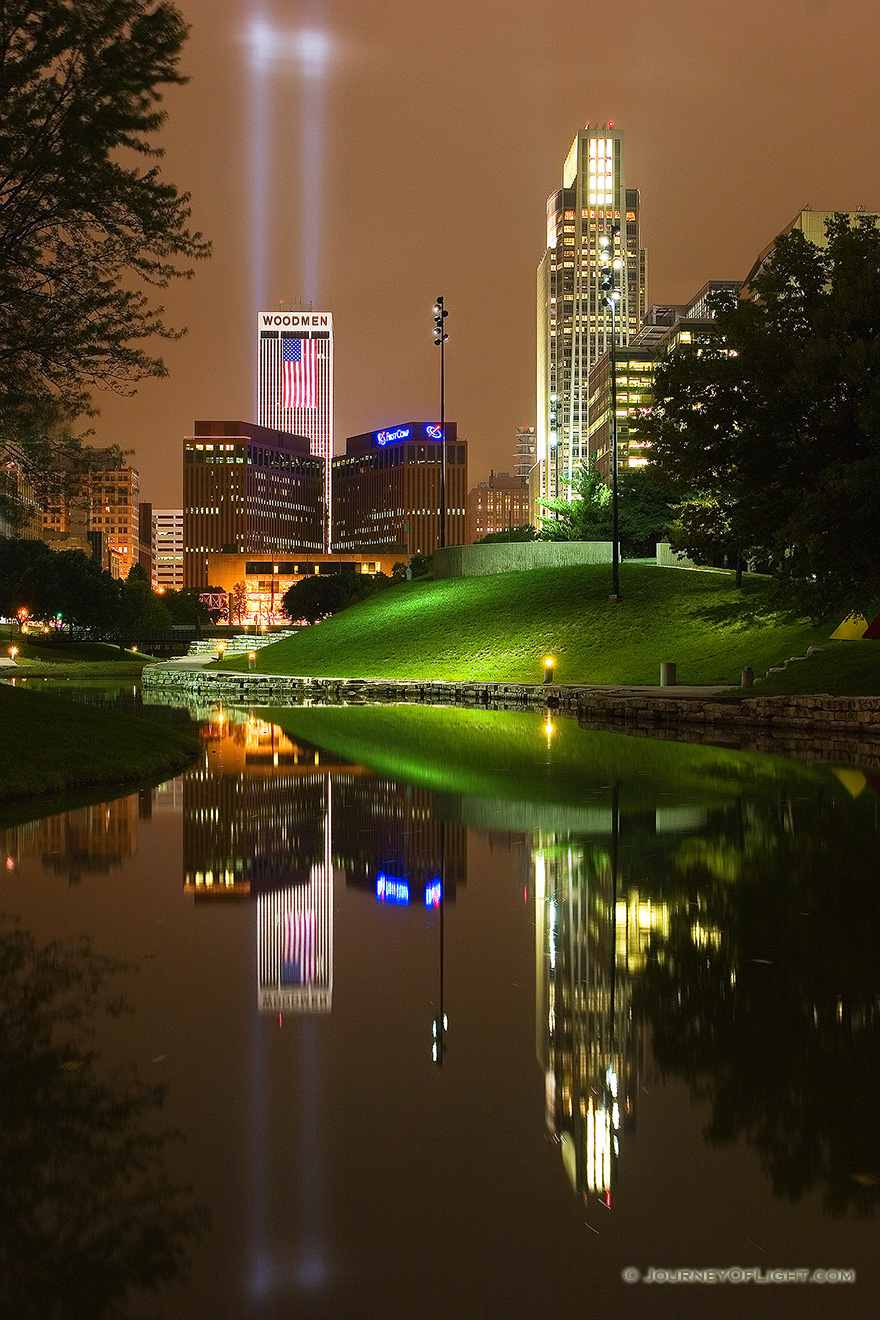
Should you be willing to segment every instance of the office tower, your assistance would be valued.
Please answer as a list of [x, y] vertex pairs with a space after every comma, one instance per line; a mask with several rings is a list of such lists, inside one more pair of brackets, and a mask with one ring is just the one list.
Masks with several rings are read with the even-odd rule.
[[326, 526], [323, 549], [329, 550], [331, 541], [331, 486], [333, 447], [333, 337], [332, 313], [314, 311], [309, 307], [258, 313], [258, 422], [262, 426], [307, 437], [313, 454], [324, 460]]
[[527, 483], [521, 477], [512, 477], [506, 472], [492, 473], [487, 481], [481, 482], [467, 493], [465, 544], [473, 544], [489, 534], [527, 526], [529, 521], [529, 495]]
[[[615, 316], [615, 343], [624, 346], [637, 331], [646, 308], [646, 263], [639, 230], [640, 200], [638, 190], [627, 187], [623, 131], [610, 125], [588, 126], [577, 133], [563, 169], [562, 188], [552, 194], [547, 203], [547, 248], [537, 271], [537, 458], [540, 468], [532, 491], [538, 500], [565, 494], [572, 475], [588, 456], [589, 404], [589, 374], [591, 366], [611, 345], [611, 317], [600, 275], [610, 253], [620, 264], [615, 283], [619, 294]], [[602, 247], [602, 238], [610, 239], [614, 248]]]
[[322, 550], [324, 530], [324, 461], [311, 453], [309, 438], [237, 421], [196, 422], [193, 435], [186, 438], [184, 449], [184, 578], [186, 587], [208, 588], [207, 566], [209, 553], [273, 555]]
[[515, 476], [527, 483], [529, 475], [536, 462], [536, 453], [537, 435], [535, 426], [518, 426], [516, 430], [515, 453]]
[[154, 590], [178, 590], [184, 587], [184, 516], [183, 509], [152, 509], [152, 539], [154, 574]]
[[[402, 423], [379, 431], [346, 438], [346, 455], [334, 458], [334, 550], [340, 553], [386, 549], [399, 551], [400, 557], [432, 554], [439, 544], [441, 453], [440, 428], [437, 423]], [[467, 482], [467, 443], [458, 439], [456, 422], [446, 422], [446, 545], [464, 543]]]
[[56, 549], [91, 549], [115, 578], [125, 579], [133, 566], [139, 562], [139, 476], [136, 470], [119, 462], [119, 450], [109, 449], [89, 454], [90, 467], [86, 472], [62, 474], [57, 492], [50, 496], [42, 517], [43, 527], [42, 538]]

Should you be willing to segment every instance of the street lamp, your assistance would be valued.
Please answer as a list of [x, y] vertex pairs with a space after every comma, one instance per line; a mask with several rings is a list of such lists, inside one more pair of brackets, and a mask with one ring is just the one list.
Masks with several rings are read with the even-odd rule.
[[440, 347], [440, 427], [441, 461], [439, 514], [439, 547], [444, 548], [446, 544], [446, 463], [445, 413], [445, 356], [444, 347], [448, 336], [445, 332], [444, 321], [448, 314], [444, 306], [444, 298], [438, 295], [434, 308], [434, 344]]
[[606, 294], [604, 301], [610, 312], [611, 334], [609, 357], [610, 385], [610, 425], [612, 492], [612, 590], [609, 600], [620, 601], [618, 507], [618, 440], [616, 372], [616, 307], [620, 294], [616, 287], [616, 272], [622, 270], [622, 259], [614, 251], [615, 239], [619, 239], [620, 230], [619, 225], [614, 225], [610, 236], [604, 234], [598, 242], [606, 262], [601, 271], [600, 288]]

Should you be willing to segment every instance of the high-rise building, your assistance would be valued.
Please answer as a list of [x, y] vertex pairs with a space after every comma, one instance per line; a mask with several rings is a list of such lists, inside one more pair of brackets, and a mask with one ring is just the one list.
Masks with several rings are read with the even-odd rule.
[[140, 535], [139, 528], [139, 476], [136, 470], [119, 462], [118, 450], [111, 449], [90, 454], [90, 468], [80, 474], [69, 475], [55, 494], [50, 496], [42, 516], [44, 540], [60, 549], [75, 548], [101, 547], [97, 556], [114, 577], [124, 579], [139, 560]]
[[209, 553], [288, 555], [299, 550], [321, 552], [324, 542], [324, 461], [311, 453], [309, 438], [237, 421], [196, 422], [193, 435], [186, 438], [184, 449], [184, 586], [204, 589], [209, 586], [207, 567]]
[[309, 307], [260, 312], [258, 318], [258, 422], [262, 426], [307, 437], [313, 454], [324, 460], [326, 526], [323, 548], [329, 550], [331, 539], [331, 482], [334, 439], [333, 426], [333, 336], [332, 313], [315, 311]]
[[[611, 315], [600, 281], [610, 253], [620, 263], [615, 278], [619, 296], [615, 316], [615, 343], [625, 345], [638, 330], [646, 308], [646, 255], [640, 244], [640, 200], [638, 190], [627, 187], [623, 131], [610, 124], [587, 127], [577, 133], [563, 168], [562, 188], [552, 194], [547, 203], [547, 247], [537, 273], [537, 458], [539, 469], [532, 493], [543, 499], [565, 494], [566, 484], [588, 454], [590, 368], [611, 345]], [[601, 239], [610, 239], [613, 247], [603, 247]]]
[[[431, 555], [440, 543], [441, 432], [438, 423], [410, 422], [347, 438], [345, 455], [334, 458], [334, 550], [340, 553], [399, 549], [402, 556]], [[456, 422], [446, 422], [446, 545], [462, 544], [465, 536], [465, 511], [467, 488], [467, 442], [458, 439]]]
[[153, 509], [151, 521], [154, 574], [154, 588], [161, 590], [181, 590], [184, 585], [184, 509]]

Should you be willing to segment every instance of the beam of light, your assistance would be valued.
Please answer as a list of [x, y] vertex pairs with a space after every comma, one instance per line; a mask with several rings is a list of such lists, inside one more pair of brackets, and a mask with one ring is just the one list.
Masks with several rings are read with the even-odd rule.
[[249, 53], [249, 126], [251, 254], [250, 258], [252, 314], [270, 306], [276, 299], [267, 300], [267, 284], [278, 284], [277, 279], [270, 280], [267, 270], [269, 217], [274, 200], [270, 188], [270, 164], [273, 154], [273, 130], [279, 126], [269, 110], [272, 85], [276, 74], [293, 74], [299, 81], [301, 97], [301, 166], [300, 189], [301, 254], [299, 280], [292, 271], [292, 287], [301, 291], [305, 302], [319, 302], [325, 135], [325, 77], [336, 53], [334, 41], [318, 21], [298, 29], [285, 29], [277, 25], [267, 11], [267, 0], [253, 0], [243, 39]]

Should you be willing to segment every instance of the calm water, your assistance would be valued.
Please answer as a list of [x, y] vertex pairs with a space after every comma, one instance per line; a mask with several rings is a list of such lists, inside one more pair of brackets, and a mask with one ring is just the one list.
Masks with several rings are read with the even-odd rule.
[[[505, 1318], [556, 1316], [876, 1316], [880, 1179], [880, 777], [732, 752], [581, 731], [569, 721], [487, 712], [356, 707], [203, 712], [203, 762], [161, 787], [0, 829], [3, 1146], [2, 1316], [254, 1317]], [[625, 1283], [623, 1270], [853, 1270], [853, 1283]]]

